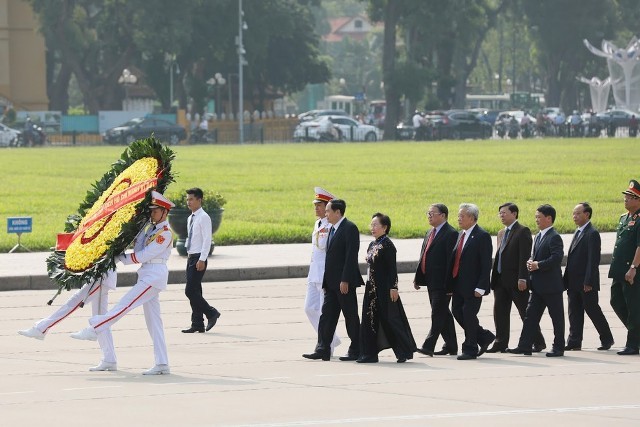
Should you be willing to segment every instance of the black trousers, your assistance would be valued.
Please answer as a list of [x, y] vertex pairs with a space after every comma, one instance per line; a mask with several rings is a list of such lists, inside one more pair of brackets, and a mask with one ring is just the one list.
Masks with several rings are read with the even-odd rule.
[[599, 304], [598, 291], [593, 290], [589, 292], [584, 292], [584, 290], [576, 290], [570, 289], [567, 291], [568, 301], [569, 335], [567, 341], [567, 346], [581, 346], [583, 338], [584, 316], [585, 312], [591, 320], [596, 329], [599, 334], [599, 338], [602, 345], [607, 345], [614, 342], [611, 330]]
[[463, 327], [465, 334], [465, 340], [462, 346], [462, 352], [469, 355], [477, 356], [479, 352], [478, 344], [482, 345], [493, 340], [495, 336], [490, 331], [486, 330], [480, 326], [477, 315], [481, 306], [482, 299], [474, 296], [470, 297], [464, 297], [454, 292], [452, 300], [452, 313], [456, 321]]
[[536, 326], [539, 330], [540, 321], [546, 307], [552, 320], [554, 335], [553, 350], [560, 351], [564, 351], [565, 343], [564, 337], [565, 331], [565, 325], [563, 297], [563, 292], [550, 293], [540, 294], [532, 290], [526, 312], [524, 323], [518, 346], [519, 347], [528, 349], [532, 347], [533, 340], [536, 330]]
[[219, 312], [206, 301], [202, 294], [202, 279], [206, 270], [207, 262], [205, 259], [205, 269], [201, 271], [196, 270], [196, 265], [199, 259], [200, 254], [190, 254], [187, 261], [186, 276], [186, 283], [185, 294], [189, 300], [192, 309], [191, 322], [191, 327], [198, 328], [204, 327], [204, 316], [210, 318], [219, 315]]
[[348, 355], [358, 357], [360, 354], [359, 335], [360, 325], [356, 292], [354, 287], [350, 287], [347, 294], [340, 293], [339, 289], [325, 289], [324, 299], [322, 307], [318, 330], [318, 340], [315, 351], [324, 354], [330, 354], [332, 342], [341, 311], [345, 319], [347, 333], [351, 341], [348, 351]]
[[449, 308], [451, 296], [447, 295], [445, 289], [428, 289], [431, 308], [431, 327], [425, 340], [422, 347], [425, 350], [433, 352], [438, 338], [441, 334], [444, 341], [444, 347], [451, 352], [457, 352], [458, 346], [453, 316]]
[[[496, 335], [495, 346], [506, 349], [508, 345], [510, 337], [510, 319], [512, 303], [515, 305], [523, 322], [526, 316], [526, 311], [530, 295], [529, 290], [521, 291], [517, 289], [517, 282], [515, 285], [509, 284], [503, 284], [500, 280], [493, 291], [494, 297], [494, 303], [493, 312]], [[536, 329], [533, 342], [542, 349], [546, 346], [544, 337], [541, 332], [539, 325], [536, 325]]]

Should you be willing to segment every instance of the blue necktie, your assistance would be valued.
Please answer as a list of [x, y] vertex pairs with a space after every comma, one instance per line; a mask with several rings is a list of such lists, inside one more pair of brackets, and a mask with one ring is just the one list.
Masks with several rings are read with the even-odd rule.
[[332, 226], [329, 233], [328, 237], [327, 246], [329, 246], [331, 241], [333, 237], [335, 232], [335, 228]]

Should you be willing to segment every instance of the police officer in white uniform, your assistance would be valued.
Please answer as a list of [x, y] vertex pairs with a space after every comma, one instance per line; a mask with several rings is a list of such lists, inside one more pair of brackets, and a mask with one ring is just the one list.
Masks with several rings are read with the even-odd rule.
[[[311, 259], [307, 281], [307, 289], [304, 308], [308, 318], [317, 333], [318, 327], [324, 296], [324, 292], [322, 288], [322, 284], [325, 266], [326, 251], [326, 247], [330, 225], [325, 216], [325, 208], [327, 203], [336, 197], [321, 187], [315, 187], [315, 198], [313, 202], [317, 219], [312, 235], [312, 250]], [[331, 346], [331, 351], [341, 343], [340, 339], [335, 333], [333, 339]]]
[[[141, 231], [136, 238], [133, 252], [120, 255], [115, 260], [128, 264], [142, 264], [138, 271], [138, 281], [106, 314], [94, 316], [89, 319], [90, 327], [83, 329], [75, 337], [79, 339], [97, 340], [102, 348], [109, 345], [111, 337], [105, 333], [112, 325], [130, 311], [139, 306], [143, 306], [144, 314], [147, 327], [153, 341], [155, 364], [152, 368], [143, 372], [143, 375], [161, 375], [170, 373], [164, 333], [158, 296], [161, 291], [166, 289], [168, 278], [168, 269], [166, 265], [171, 253], [173, 236], [166, 219], [170, 208], [175, 205], [158, 192], [153, 191], [152, 196], [150, 222]], [[103, 370], [115, 370], [115, 364], [112, 369], [100, 369]]]
[[[64, 304], [56, 311], [49, 316], [40, 320], [30, 329], [17, 331], [19, 334], [28, 337], [43, 340], [52, 327], [56, 325], [86, 303], [92, 303], [92, 316], [106, 313], [108, 308], [108, 292], [116, 289], [117, 275], [116, 270], [109, 270], [105, 275], [94, 282], [85, 284], [70, 297], [68, 301]], [[99, 370], [115, 370], [116, 364], [116, 357], [111, 336], [111, 329], [107, 328], [103, 333], [108, 336], [108, 345], [101, 348], [102, 352], [102, 359], [100, 364], [89, 369], [90, 371]], [[108, 369], [101, 369], [106, 366]]]

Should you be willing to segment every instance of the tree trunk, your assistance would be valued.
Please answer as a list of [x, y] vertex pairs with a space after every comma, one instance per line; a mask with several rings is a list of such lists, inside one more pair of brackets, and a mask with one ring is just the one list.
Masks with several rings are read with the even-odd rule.
[[399, 117], [400, 103], [400, 94], [395, 82], [396, 46], [396, 28], [400, 13], [401, 6], [399, 1], [393, 0], [387, 0], [384, 9], [384, 33], [383, 56], [383, 76], [386, 105], [386, 112], [384, 126], [384, 140], [395, 140], [395, 128]]

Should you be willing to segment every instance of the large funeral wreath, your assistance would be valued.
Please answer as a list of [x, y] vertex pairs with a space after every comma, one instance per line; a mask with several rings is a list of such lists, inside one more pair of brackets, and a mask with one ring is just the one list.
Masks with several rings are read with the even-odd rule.
[[65, 234], [60, 236], [58, 241], [64, 241], [64, 245], [57, 247], [47, 260], [48, 275], [58, 286], [60, 291], [95, 281], [115, 266], [114, 257], [123, 252], [136, 236], [149, 218], [150, 193], [152, 189], [163, 193], [169, 183], [175, 181], [171, 171], [171, 163], [175, 156], [174, 152], [153, 137], [135, 141], [122, 153], [121, 157], [101, 179], [94, 183], [79, 207], [78, 213], [69, 216], [65, 224]]

